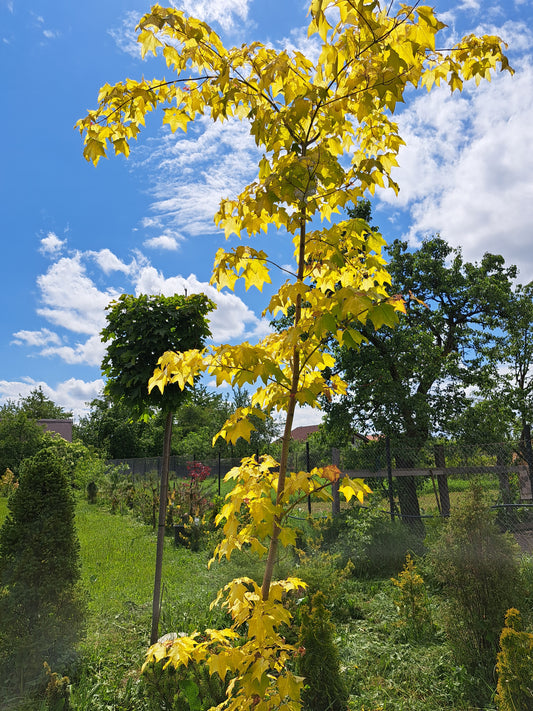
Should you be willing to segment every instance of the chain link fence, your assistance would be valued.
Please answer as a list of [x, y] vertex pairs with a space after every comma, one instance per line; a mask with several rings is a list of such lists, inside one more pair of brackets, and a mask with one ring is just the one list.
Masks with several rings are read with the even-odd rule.
[[[529, 453], [523, 442], [509, 442], [468, 445], [453, 443], [428, 443], [418, 447], [381, 437], [339, 450], [313, 447], [309, 442], [294, 442], [289, 455], [289, 469], [310, 471], [317, 466], [337, 463], [343, 474], [363, 478], [380, 500], [380, 510], [392, 519], [400, 519], [413, 529], [422, 533], [426, 519], [448, 516], [474, 480], [478, 481], [495, 512], [501, 528], [514, 533], [523, 548], [533, 552], [533, 531], [532, 466], [528, 466]], [[161, 475], [162, 457], [153, 458], [112, 460], [108, 464], [123, 469], [123, 475], [135, 483]], [[218, 492], [221, 493], [221, 482], [228, 471], [239, 464], [239, 458], [228, 459], [215, 454], [209, 458], [200, 458], [202, 463], [210, 468], [211, 478], [218, 482]], [[171, 478], [186, 477], [191, 458], [172, 456], [170, 460]], [[301, 514], [327, 514], [323, 503], [309, 499]], [[338, 492], [333, 485], [333, 502], [330, 509], [334, 515], [341, 510]]]

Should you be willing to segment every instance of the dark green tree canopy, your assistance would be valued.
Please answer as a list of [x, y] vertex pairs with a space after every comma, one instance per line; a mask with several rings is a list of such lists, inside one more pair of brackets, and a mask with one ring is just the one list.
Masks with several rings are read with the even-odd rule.
[[148, 382], [161, 355], [167, 350], [180, 351], [203, 347], [204, 341], [210, 334], [206, 315], [216, 307], [203, 293], [186, 297], [178, 294], [170, 297], [141, 295], [137, 297], [130, 295], [122, 295], [108, 307], [107, 324], [102, 331], [103, 341], [109, 344], [102, 365], [102, 370], [107, 379], [105, 391], [114, 401], [121, 401], [129, 408], [132, 418], [139, 418], [161, 408], [165, 412], [174, 412], [187, 395], [176, 385], [167, 388], [163, 396], [157, 387], [148, 394]]
[[378, 331], [364, 325], [357, 326], [365, 340], [359, 350], [343, 348], [337, 351], [337, 369], [349, 383], [349, 392], [342, 401], [327, 406], [329, 426], [340, 441], [350, 438], [354, 428], [365, 433], [381, 433], [408, 439], [416, 447], [421, 446], [431, 434], [446, 431], [447, 426], [466, 405], [466, 388], [486, 382], [493, 364], [487, 357], [487, 349], [510, 298], [512, 280], [516, 275], [516, 267], [505, 267], [503, 257], [486, 253], [479, 263], [464, 262], [460, 249], [453, 248], [438, 236], [424, 241], [418, 250], [409, 251], [407, 243], [397, 240], [391, 244], [389, 269], [392, 279], [392, 291], [402, 294], [407, 304], [407, 312], [395, 329], [384, 327]]
[[18, 402], [18, 409], [26, 413], [28, 417], [36, 420], [43, 419], [67, 419], [72, 418], [72, 412], [66, 410], [55, 403], [45, 395], [40, 386], [31, 391], [28, 396], [21, 398]]

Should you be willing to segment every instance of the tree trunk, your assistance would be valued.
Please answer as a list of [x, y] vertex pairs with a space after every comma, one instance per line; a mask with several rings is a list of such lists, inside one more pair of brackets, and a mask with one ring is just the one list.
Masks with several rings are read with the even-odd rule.
[[529, 424], [523, 424], [522, 435], [523, 454], [526, 461], [528, 467], [529, 477], [531, 485], [531, 491], [533, 497], [533, 450], [531, 440], [531, 430]]
[[[511, 503], [512, 497], [511, 492], [508, 472], [504, 471], [499, 471], [498, 473], [499, 485], [502, 502], [503, 504], [507, 504]], [[496, 465], [502, 467], [508, 463], [506, 453], [505, 453], [499, 449], [496, 456]]]
[[[332, 492], [332, 515], [334, 516], [339, 515], [341, 511], [340, 504], [340, 478], [336, 481], [332, 482], [331, 488]], [[340, 468], [340, 450], [337, 448], [333, 448], [331, 455], [332, 464]]]
[[159, 637], [159, 629], [162, 569], [165, 534], [168, 491], [169, 466], [173, 417], [173, 413], [168, 412], [166, 418], [164, 435], [163, 458], [160, 485], [160, 494], [156, 557], [152, 610], [152, 620], [150, 642], [151, 645], [156, 643]]
[[[441, 475], [437, 475], [437, 480], [440, 503], [441, 511], [441, 516], [446, 517], [450, 517], [450, 502], [447, 473]], [[445, 469], [446, 466], [444, 444], [437, 444], [434, 449], [435, 464], [437, 468]]]
[[[413, 476], [402, 476], [397, 478], [398, 495], [400, 510], [403, 521], [416, 533], [423, 536], [425, 531], [421, 516], [416, 485], [416, 478]], [[396, 456], [396, 464], [397, 468], [406, 469], [410, 469], [414, 468], [414, 457], [410, 454], [401, 454]]]
[[[300, 376], [300, 354], [299, 349], [296, 345], [293, 349], [291, 368], [291, 386], [282, 442], [277, 492], [276, 497], [276, 505], [280, 505], [284, 492], [292, 428], [293, 423]], [[277, 553], [280, 529], [279, 520], [275, 517], [266, 561], [261, 590], [263, 600], [268, 600], [269, 594]], [[305, 259], [306, 233], [306, 212], [305, 207], [300, 214], [300, 225], [298, 255], [298, 282], [303, 282]], [[294, 318], [293, 322], [296, 327], [301, 319], [302, 297], [299, 293], [296, 298]]]

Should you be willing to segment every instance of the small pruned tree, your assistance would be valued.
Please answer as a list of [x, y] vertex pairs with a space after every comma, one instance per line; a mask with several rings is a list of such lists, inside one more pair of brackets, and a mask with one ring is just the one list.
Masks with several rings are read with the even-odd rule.
[[[137, 297], [122, 295], [108, 306], [107, 324], [102, 333], [102, 338], [108, 345], [101, 369], [107, 378], [105, 393], [112, 399], [123, 404], [130, 411], [132, 418], [146, 418], [159, 409], [165, 413], [165, 425], [163, 449], [163, 461], [160, 486], [160, 501], [152, 617], [151, 644], [157, 640], [160, 613], [161, 582], [168, 487], [168, 480], [173, 414], [177, 408], [188, 396], [188, 388], [171, 387], [165, 391], [148, 391], [147, 383], [157, 363], [160, 353], [170, 348], [178, 352], [202, 347], [205, 339], [210, 333], [206, 317], [215, 305], [203, 294], [187, 296], [175, 295], [170, 297], [141, 295]], [[194, 384], [194, 378], [190, 378], [190, 385]]]
[[[247, 458], [227, 476], [235, 485], [218, 518], [226, 535], [214, 553], [219, 559], [246, 545], [266, 559], [262, 584], [243, 578], [229, 583], [218, 598], [232, 616], [232, 627], [151, 647], [149, 658], [178, 666], [207, 659], [210, 671], [230, 680], [224, 710], [300, 709], [301, 680], [292, 674], [288, 663], [295, 652], [280, 630], [291, 618], [282, 601], [287, 593], [304, 585], [298, 580], [273, 581], [278, 546], [294, 544], [296, 532], [288, 523], [289, 512], [302, 497], [325, 492], [328, 484], [340, 478], [337, 467], [324, 467], [308, 472], [289, 472], [287, 464], [295, 407], [346, 392], [341, 377], [325, 378], [324, 371], [335, 363], [326, 346], [330, 338], [347, 347], [357, 348], [363, 337], [352, 324], [365, 323], [371, 329], [394, 324], [404, 307], [402, 299], [389, 293], [390, 280], [381, 251], [385, 242], [361, 217], [332, 224], [330, 217], [349, 202], [355, 203], [379, 186], [399, 189], [391, 176], [402, 141], [392, 115], [409, 88], [445, 83], [460, 91], [464, 80], [487, 78], [495, 67], [509, 68], [499, 38], [468, 36], [448, 51], [435, 50], [435, 37], [444, 26], [429, 7], [400, 5], [397, 12], [375, 0], [311, 0], [308, 34], [321, 39], [315, 63], [300, 52], [279, 51], [256, 42], [228, 50], [210, 26], [177, 10], [156, 5], [140, 21], [138, 29], [143, 54], [161, 51], [174, 79], [127, 81], [101, 88], [98, 108], [77, 123], [85, 139], [85, 157], [96, 164], [111, 143], [116, 153], [128, 155], [130, 140], [137, 137], [147, 113], [161, 106], [165, 122], [173, 132], [202, 115], [223, 121], [235, 116], [249, 122], [251, 133], [263, 151], [256, 178], [233, 200], [223, 200], [214, 219], [228, 235], [246, 233], [250, 238], [275, 227], [288, 235], [294, 246], [294, 269], [264, 310], [271, 318], [292, 313], [288, 325], [255, 344], [243, 343], [162, 355], [149, 387], [164, 393], [170, 385], [186, 386], [202, 371], [234, 388], [256, 384], [250, 404], [236, 409], [217, 435], [231, 442], [250, 437], [254, 416], [263, 419], [268, 412], [285, 413], [280, 460]], [[261, 290], [270, 281], [268, 253], [242, 243], [231, 250], [217, 251], [212, 281], [219, 288], [233, 288], [238, 278]], [[349, 497], [365, 493], [364, 483], [344, 478], [339, 489]], [[315, 229], [315, 216], [328, 224]]]

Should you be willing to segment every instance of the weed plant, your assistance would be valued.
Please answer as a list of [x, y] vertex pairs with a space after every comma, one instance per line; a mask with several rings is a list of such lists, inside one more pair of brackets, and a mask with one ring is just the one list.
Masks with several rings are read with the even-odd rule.
[[424, 580], [416, 570], [414, 561], [408, 553], [404, 568], [397, 579], [392, 578], [392, 582], [396, 589], [394, 599], [399, 614], [399, 626], [403, 634], [404, 639], [414, 642], [420, 642], [433, 634], [433, 626], [428, 596]]

